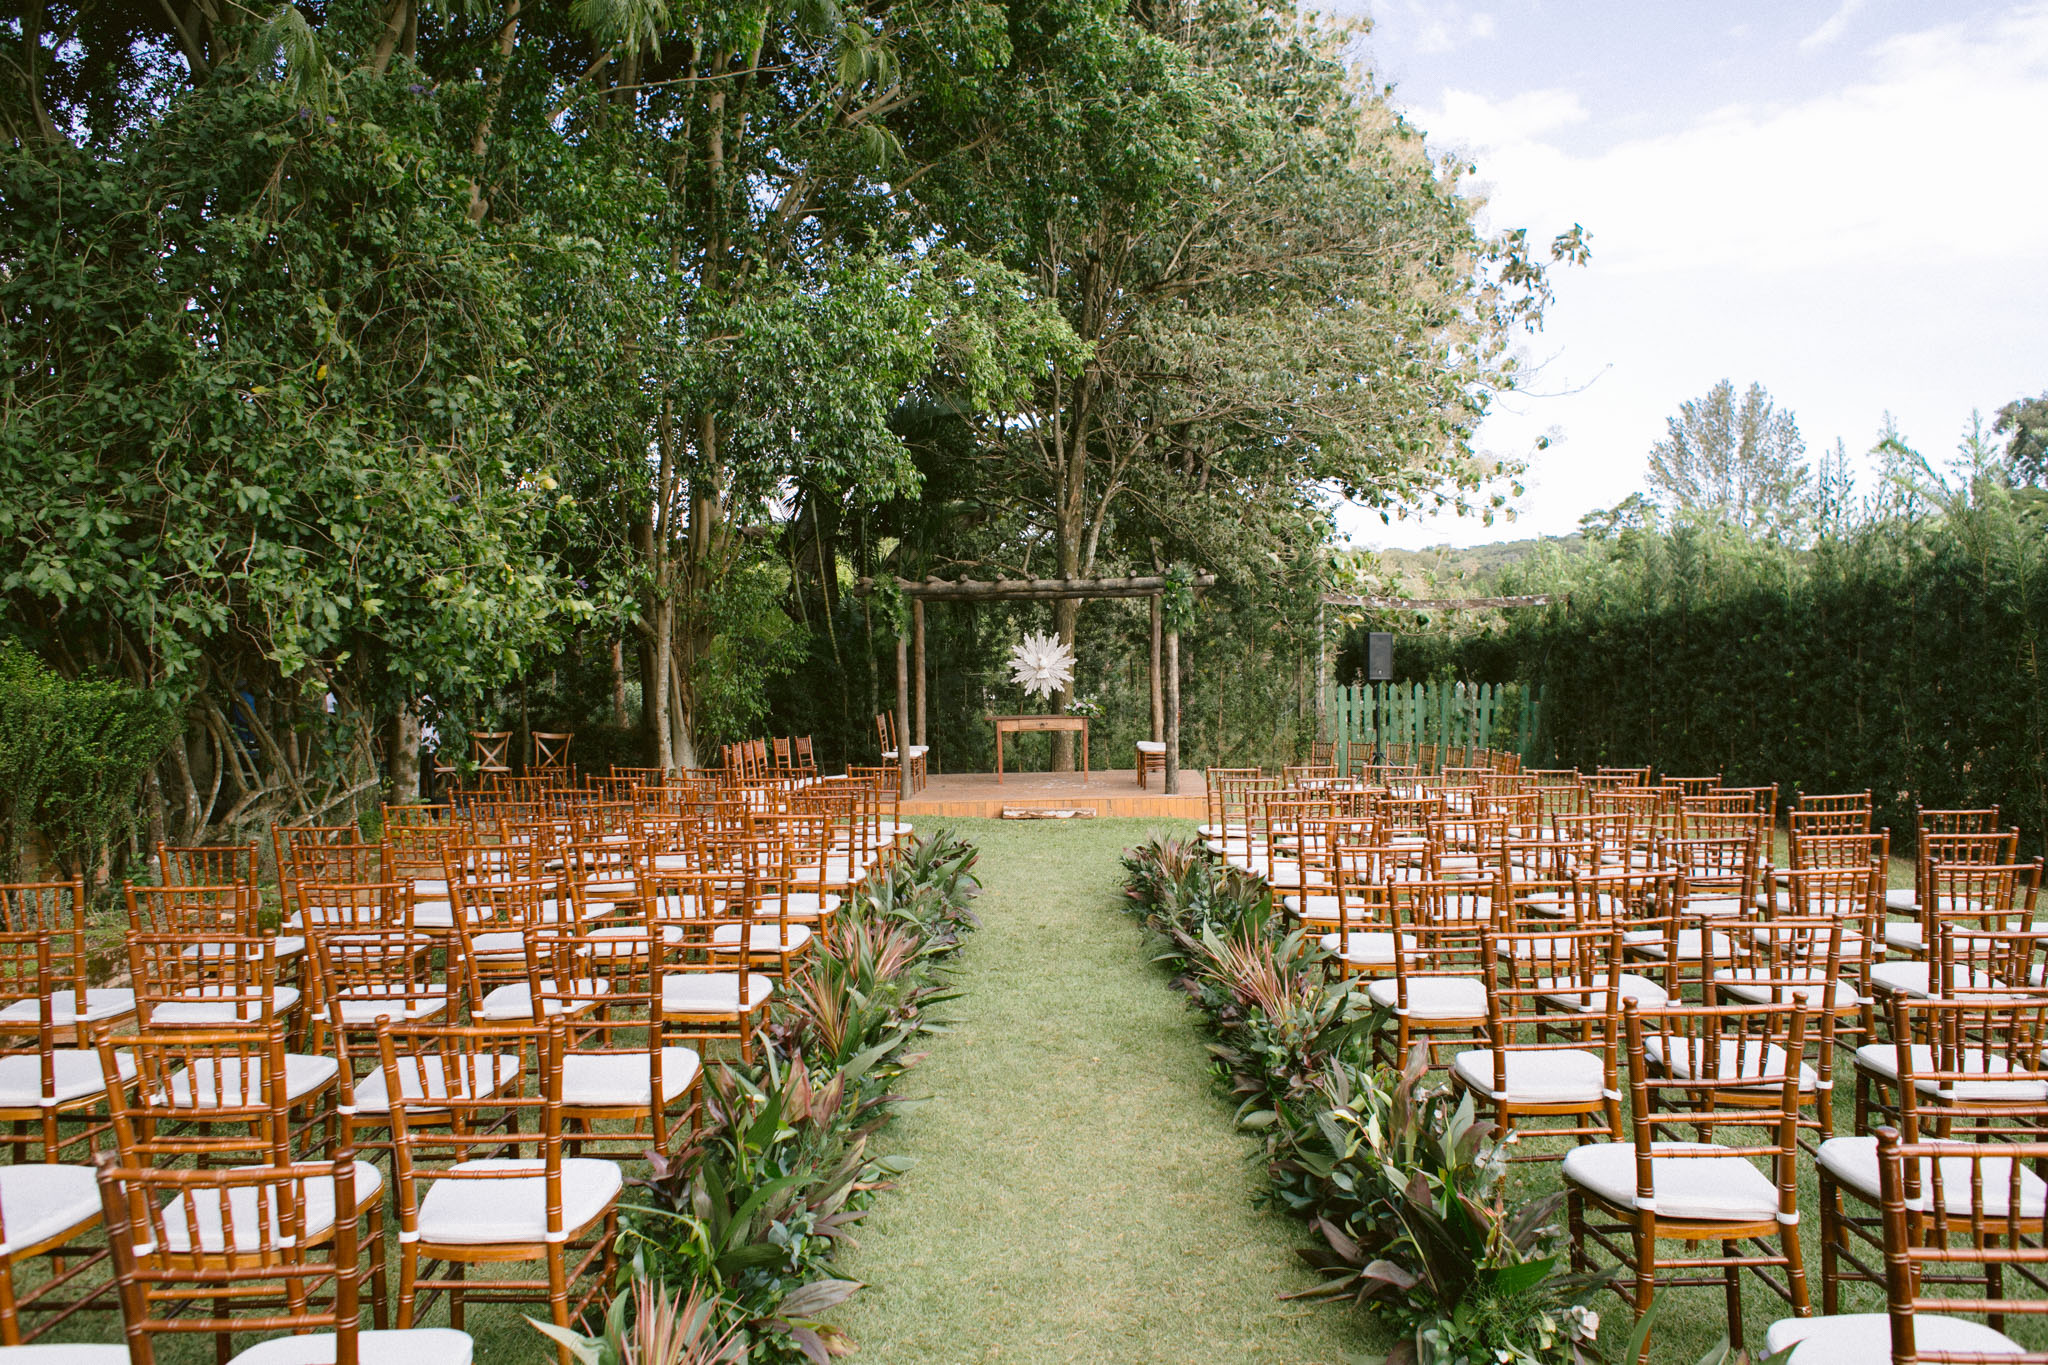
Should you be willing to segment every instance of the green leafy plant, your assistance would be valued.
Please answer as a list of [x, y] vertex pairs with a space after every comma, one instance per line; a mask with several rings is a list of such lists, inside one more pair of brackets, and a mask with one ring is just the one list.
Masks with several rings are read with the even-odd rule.
[[747, 1365], [748, 1355], [739, 1330], [720, 1326], [720, 1302], [694, 1285], [684, 1296], [671, 1293], [658, 1280], [636, 1279], [631, 1293], [615, 1297], [599, 1335], [587, 1335], [528, 1317], [526, 1321], [542, 1334], [565, 1346], [579, 1365]]

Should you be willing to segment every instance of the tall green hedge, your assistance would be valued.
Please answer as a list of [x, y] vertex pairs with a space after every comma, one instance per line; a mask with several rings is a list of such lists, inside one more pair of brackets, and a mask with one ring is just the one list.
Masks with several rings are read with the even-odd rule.
[[1897, 843], [1910, 842], [1916, 807], [2000, 806], [2037, 853], [2048, 825], [2048, 688], [2041, 655], [2048, 640], [2048, 546], [2038, 501], [2003, 495], [1929, 519], [1880, 521], [1798, 553], [1745, 542], [1727, 533], [1696, 529], [1611, 544], [1579, 566], [1541, 565], [1505, 586], [1565, 588], [1567, 601], [1475, 634], [1405, 640], [1404, 668], [1458, 673], [1478, 681], [1529, 681], [1545, 685], [1545, 730], [1564, 764], [1649, 763], [1673, 775], [1721, 773], [1734, 784], [1779, 783], [1782, 793], [1870, 790]]
[[95, 883], [111, 846], [128, 834], [140, 817], [138, 798], [141, 779], [178, 730], [178, 718], [151, 695], [112, 679], [61, 677], [16, 643], [0, 643], [0, 878], [51, 874], [45, 856], [63, 876], [81, 875]]

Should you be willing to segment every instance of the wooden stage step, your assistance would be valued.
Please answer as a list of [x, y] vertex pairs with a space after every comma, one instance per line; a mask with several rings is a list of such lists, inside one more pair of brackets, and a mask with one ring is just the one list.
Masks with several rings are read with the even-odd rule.
[[1080, 773], [1006, 772], [1000, 785], [993, 773], [934, 774], [923, 789], [901, 803], [904, 817], [1000, 818], [1005, 808], [1092, 809], [1098, 818], [1173, 818], [1200, 821], [1204, 815], [1204, 783], [1200, 770], [1182, 770], [1179, 795], [1166, 796], [1162, 779], [1155, 776], [1147, 789], [1138, 787], [1135, 769], [1095, 770], [1084, 785]]

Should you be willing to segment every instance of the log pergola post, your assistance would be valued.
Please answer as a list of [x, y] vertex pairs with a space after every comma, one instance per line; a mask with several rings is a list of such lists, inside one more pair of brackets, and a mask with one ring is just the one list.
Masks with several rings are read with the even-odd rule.
[[922, 600], [913, 600], [913, 663], [915, 730], [915, 743], [920, 746], [927, 746], [927, 676], [925, 626], [925, 608]]
[[1149, 657], [1150, 727], [1150, 741], [1159, 743], [1164, 737], [1164, 702], [1162, 678], [1162, 611], [1160, 594], [1154, 593], [1149, 600], [1150, 629], [1149, 633], [1150, 651]]
[[1180, 685], [1178, 664], [1180, 636], [1178, 630], [1167, 630], [1164, 634], [1164, 705], [1165, 750], [1164, 793], [1170, 796], [1179, 794], [1180, 750]]
[[897, 683], [895, 734], [898, 757], [899, 799], [908, 799], [912, 794], [911, 775], [912, 771], [910, 733], [910, 692], [908, 672], [909, 639], [907, 631], [898, 630], [896, 653]]

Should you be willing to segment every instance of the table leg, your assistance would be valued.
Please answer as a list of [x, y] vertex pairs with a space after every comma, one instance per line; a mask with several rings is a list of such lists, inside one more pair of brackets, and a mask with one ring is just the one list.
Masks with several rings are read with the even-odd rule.
[[1085, 717], [1081, 732], [1083, 767], [1083, 778], [1084, 786], [1088, 784], [1090, 774], [1089, 765], [1089, 722]]
[[995, 754], [997, 766], [996, 773], [998, 784], [1003, 782], [1003, 730], [999, 723], [995, 731]]

